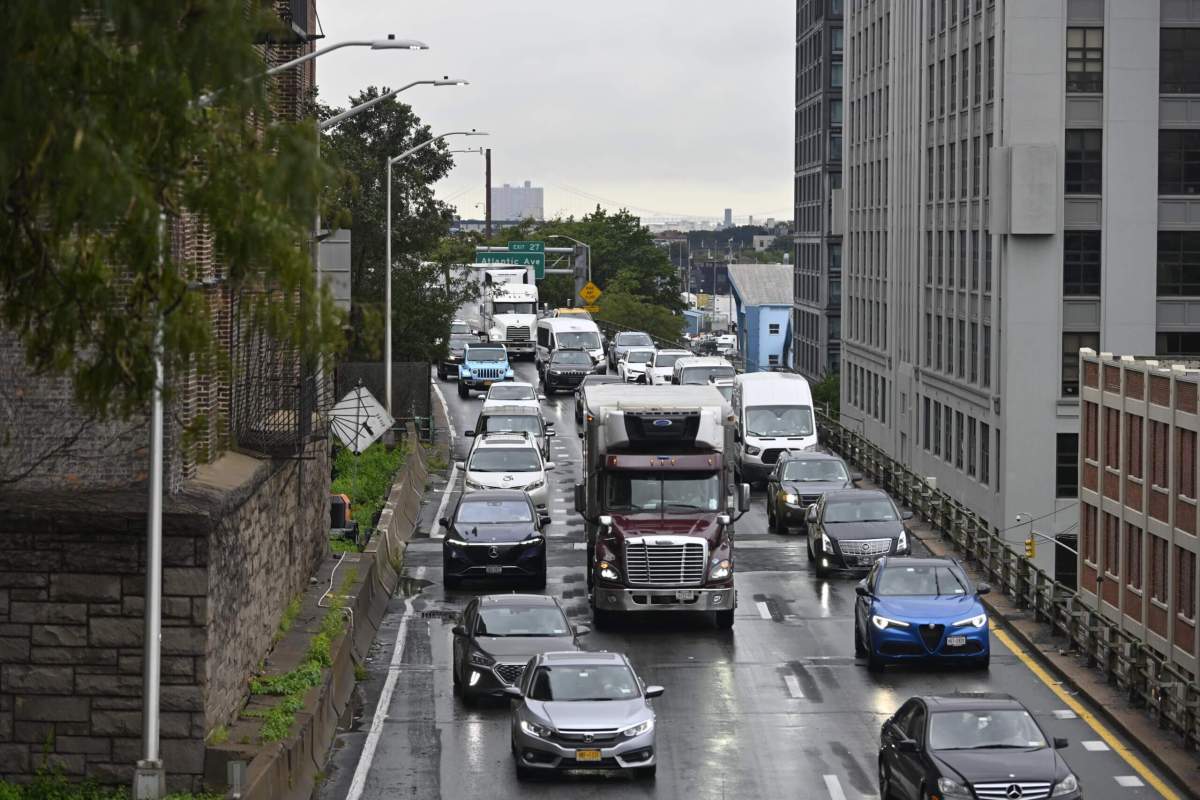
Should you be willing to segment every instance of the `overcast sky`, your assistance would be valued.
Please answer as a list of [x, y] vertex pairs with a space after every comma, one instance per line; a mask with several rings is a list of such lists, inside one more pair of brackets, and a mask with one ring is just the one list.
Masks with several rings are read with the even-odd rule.
[[[427, 42], [431, 49], [424, 52], [341, 50], [318, 61], [317, 78], [322, 102], [344, 107], [348, 96], [370, 84], [396, 86], [414, 80], [448, 75], [472, 81], [470, 87], [415, 87], [402, 96], [436, 130], [475, 128], [491, 132], [489, 138], [459, 139], [456, 148], [486, 144], [493, 149], [493, 184], [532, 182], [545, 188], [545, 215], [586, 213], [598, 203], [613, 208], [624, 206], [644, 217], [685, 215], [718, 218], [730, 206], [736, 219], [791, 218], [795, 0], [754, 0], [736, 3], [707, 0], [433, 0], [317, 0], [326, 42], [394, 34]], [[457, 168], [438, 185], [438, 197], [456, 205], [461, 216], [482, 218], [483, 156], [457, 153]]]

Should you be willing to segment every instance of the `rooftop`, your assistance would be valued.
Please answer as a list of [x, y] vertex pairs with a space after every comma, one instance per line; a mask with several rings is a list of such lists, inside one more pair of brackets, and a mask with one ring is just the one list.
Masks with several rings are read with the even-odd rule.
[[791, 306], [793, 302], [793, 266], [784, 264], [729, 264], [728, 273], [734, 291], [744, 306]]

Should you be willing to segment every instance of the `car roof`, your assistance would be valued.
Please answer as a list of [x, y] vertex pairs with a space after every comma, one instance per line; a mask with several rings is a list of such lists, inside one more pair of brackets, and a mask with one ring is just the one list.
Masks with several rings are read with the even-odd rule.
[[725, 357], [708, 355], [702, 356], [695, 355], [680, 359], [676, 364], [677, 367], [697, 366], [733, 366]]
[[479, 605], [484, 606], [534, 606], [549, 607], [558, 606], [556, 599], [552, 596], [543, 595], [510, 593], [512, 594], [501, 594], [483, 595], [479, 597]]
[[585, 384], [590, 385], [596, 385], [610, 383], [621, 383], [625, 381], [619, 375], [607, 373], [605, 374], [591, 374], [585, 377], [581, 385]]
[[558, 317], [544, 318], [538, 321], [538, 325], [547, 327], [556, 332], [598, 332], [598, 327], [595, 322], [587, 318], [582, 318], [580, 314], [573, 316], [569, 315], [565, 317]]
[[850, 503], [857, 502], [861, 500], [869, 500], [883, 498], [891, 499], [887, 493], [881, 490], [875, 489], [848, 489], [837, 491], [824, 493], [824, 498], [827, 503], [831, 502], [840, 503]]
[[956, 560], [949, 558], [927, 557], [890, 557], [886, 556], [880, 560], [880, 568], [886, 568], [890, 566], [901, 567], [915, 567], [942, 566], [955, 567], [961, 569], [961, 565]]
[[646, 346], [635, 346], [627, 349], [627, 353], [640, 352], [647, 352], [656, 353], [657, 351], [656, 347]]
[[592, 665], [615, 664], [625, 664], [627, 660], [623, 654], [605, 651], [590, 651], [586, 652], [570, 651], [553, 651], [541, 654], [540, 659], [544, 663], [563, 665]]
[[490, 405], [485, 403], [481, 410], [481, 414], [489, 416], [542, 416], [541, 408], [528, 405], [505, 405], [503, 400], [492, 400]]
[[1024, 705], [1010, 695], [1003, 693], [958, 693], [945, 695], [921, 696], [921, 698], [932, 711], [1008, 709], [1017, 709], [1026, 710]]
[[482, 349], [488, 348], [493, 349], [499, 349], [503, 350], [506, 349], [504, 344], [496, 342], [482, 342], [468, 343], [467, 348], [476, 347]]
[[614, 339], [624, 336], [643, 336], [648, 338], [652, 338], [647, 332], [643, 331], [620, 331], [615, 334]]
[[479, 502], [494, 502], [502, 500], [528, 500], [528, 494], [522, 489], [488, 489], [475, 491], [461, 495], [460, 504]]
[[527, 432], [491, 432], [475, 437], [476, 447], [525, 446], [536, 449], [530, 440]]
[[788, 451], [781, 455], [778, 460], [779, 462], [802, 461], [842, 461], [841, 457], [833, 454], [813, 451]]
[[532, 383], [524, 381], [505, 381], [505, 382], [493, 384], [489, 389], [489, 391], [494, 388], [508, 386], [519, 386], [531, 388], [535, 388]]

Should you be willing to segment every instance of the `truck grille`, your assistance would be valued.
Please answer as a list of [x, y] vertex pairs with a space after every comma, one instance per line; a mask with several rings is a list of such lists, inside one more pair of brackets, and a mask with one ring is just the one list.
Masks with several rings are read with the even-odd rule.
[[702, 542], [675, 542], [660, 544], [648, 544], [644, 541], [630, 540], [626, 547], [626, 574], [630, 583], [634, 585], [667, 586], [681, 586], [698, 585], [703, 581], [706, 561], [706, 544]]
[[471, 368], [471, 372], [474, 377], [483, 380], [503, 380], [506, 369], [504, 366], [480, 366]]
[[[1051, 783], [1047, 782], [1011, 782], [981, 783], [975, 783], [973, 786], [975, 793], [980, 800], [1008, 800], [1016, 795], [1019, 800], [1042, 800], [1049, 796]], [[1014, 787], [1019, 790], [1019, 794], [1013, 791]]]
[[526, 326], [514, 326], [506, 328], [506, 341], [530, 341], [530, 329]]

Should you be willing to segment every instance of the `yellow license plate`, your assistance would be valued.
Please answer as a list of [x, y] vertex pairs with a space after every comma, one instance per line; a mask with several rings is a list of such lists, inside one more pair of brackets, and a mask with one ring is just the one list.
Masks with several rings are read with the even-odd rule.
[[590, 750], [577, 750], [575, 756], [577, 761], [582, 762], [596, 762], [601, 761], [601, 750], [592, 749]]

